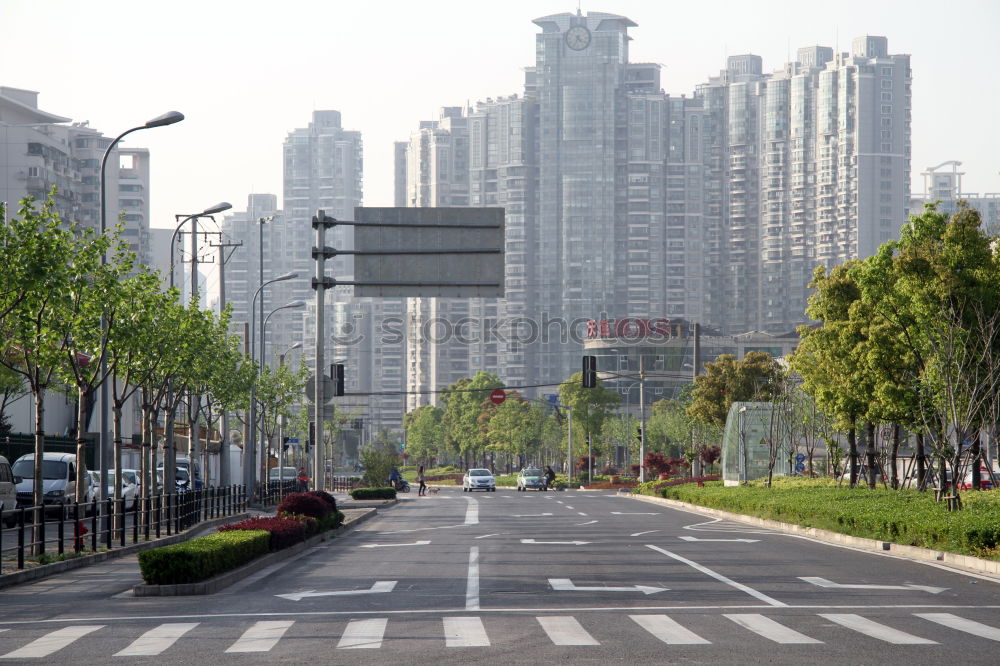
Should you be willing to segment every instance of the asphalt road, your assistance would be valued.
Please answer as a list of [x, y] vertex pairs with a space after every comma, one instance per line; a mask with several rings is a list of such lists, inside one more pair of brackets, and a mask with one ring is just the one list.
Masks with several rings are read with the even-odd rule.
[[345, 536], [314, 547], [304, 555], [248, 577], [223, 592], [206, 597], [131, 598], [136, 573], [125, 564], [101, 577], [70, 572], [57, 579], [0, 591], [0, 660], [29, 663], [153, 662], [314, 663], [385, 664], [392, 660], [455, 663], [535, 663], [554, 660], [640, 664], [664, 663], [905, 664], [960, 660], [966, 664], [1000, 664], [1000, 581], [883, 554], [862, 552], [599, 492], [499, 492], [467, 494], [449, 488], [427, 498], [406, 495], [404, 501]]

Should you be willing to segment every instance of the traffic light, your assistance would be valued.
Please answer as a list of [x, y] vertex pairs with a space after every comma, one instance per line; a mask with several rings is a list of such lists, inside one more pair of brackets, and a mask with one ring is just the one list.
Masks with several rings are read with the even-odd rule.
[[636, 437], [637, 441], [642, 441], [642, 429], [641, 425], [637, 426], [636, 433]]
[[282, 446], [283, 453], [288, 451], [290, 438], [288, 437], [283, 437]]
[[584, 388], [595, 388], [597, 385], [597, 371], [596, 356], [588, 355], [583, 357], [583, 369], [582, 384]]
[[332, 379], [333, 379], [335, 385], [334, 396], [341, 396], [345, 395], [345, 370], [343, 364], [334, 364], [331, 368]]

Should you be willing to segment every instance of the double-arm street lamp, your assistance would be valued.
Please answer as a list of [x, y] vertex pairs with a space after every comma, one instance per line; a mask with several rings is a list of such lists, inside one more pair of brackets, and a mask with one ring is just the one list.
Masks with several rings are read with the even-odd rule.
[[[256, 460], [255, 456], [256, 440], [256, 381], [251, 385], [250, 400], [250, 410], [248, 440], [245, 447], [243, 476], [248, 496], [252, 496], [256, 477]], [[268, 281], [262, 281], [252, 297], [250, 312], [251, 319], [250, 324], [250, 333], [251, 337], [250, 346], [252, 362], [256, 360], [256, 332], [257, 324], [255, 319], [257, 298], [265, 287], [275, 282], [291, 280], [298, 277], [298, 273], [292, 272], [279, 276]], [[263, 326], [264, 320], [262, 316], [261, 325], [261, 339], [263, 339]]]
[[[199, 213], [187, 215], [181, 214], [175, 215], [175, 220], [179, 220], [176, 225], [170, 241], [169, 285], [172, 289], [174, 286], [174, 269], [175, 265], [174, 256], [174, 248], [177, 236], [182, 226], [190, 220], [196, 219], [202, 217], [209, 217], [217, 213], [223, 212], [232, 208], [231, 204], [227, 202], [222, 202], [210, 207]], [[198, 288], [195, 284], [194, 289]]]
[[[265, 349], [266, 327], [267, 323], [274, 314], [282, 310], [294, 308], [300, 308], [305, 307], [306, 303], [302, 300], [295, 300], [284, 305], [273, 309], [267, 314], [262, 323], [261, 330], [260, 353], [261, 353], [260, 366], [261, 370], [266, 366]], [[263, 483], [267, 479], [265, 463], [268, 449], [268, 444], [265, 438], [265, 433], [262, 422], [261, 433], [261, 480]], [[255, 422], [251, 422], [251, 428], [255, 427]]]
[[[142, 125], [131, 128], [117, 136], [107, 147], [102, 158], [100, 170], [100, 231], [103, 236], [106, 232], [107, 224], [106, 168], [109, 157], [117, 145], [124, 137], [133, 132], [175, 124], [183, 120], [185, 115], [177, 111], [171, 111], [154, 118]], [[100, 480], [99, 494], [102, 501], [107, 499], [108, 481], [107, 477], [108, 467], [107, 444], [108, 432], [108, 401], [107, 364], [106, 353], [101, 353], [101, 373], [100, 406], [100, 426], [99, 447], [97, 452]], [[107, 318], [102, 312], [101, 323], [101, 340], [103, 349], [107, 332]], [[102, 265], [107, 264], [107, 252], [102, 257]]]

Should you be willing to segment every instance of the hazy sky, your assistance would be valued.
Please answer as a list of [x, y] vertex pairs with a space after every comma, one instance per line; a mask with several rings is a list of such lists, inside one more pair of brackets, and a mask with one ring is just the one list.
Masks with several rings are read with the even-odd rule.
[[[339, 109], [345, 128], [362, 131], [365, 149], [365, 204], [392, 206], [392, 141], [405, 139], [421, 120], [437, 118], [437, 108], [522, 92], [523, 68], [534, 64], [535, 17], [576, 10], [577, 2], [540, 0], [310, 1], [138, 0], [0, 0], [0, 84], [38, 91], [41, 109], [82, 121], [112, 136], [172, 109], [188, 116], [182, 124], [131, 134], [126, 145], [148, 147], [152, 154], [152, 226], [171, 227], [176, 213], [193, 213], [224, 199], [242, 211], [250, 192], [282, 193], [281, 145], [289, 130], [307, 125], [313, 109]], [[923, 191], [922, 170], [949, 160], [962, 160], [966, 192], [1000, 192], [1000, 87], [995, 71], [1000, 58], [1000, 3], [995, 0], [912, 1], [762, 2], [604, 0], [582, 4], [583, 11], [617, 13], [633, 19], [631, 61], [663, 64], [663, 87], [669, 94], [692, 94], [694, 86], [723, 67], [726, 55], [751, 52], [763, 56], [765, 72], [779, 68], [799, 46], [819, 44], [849, 50], [851, 38], [864, 34], [887, 35], [890, 53], [911, 53], [913, 70], [912, 191]]]

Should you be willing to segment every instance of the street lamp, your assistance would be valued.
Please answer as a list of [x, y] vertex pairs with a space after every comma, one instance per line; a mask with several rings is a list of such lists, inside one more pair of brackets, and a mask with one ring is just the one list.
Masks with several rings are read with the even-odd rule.
[[279, 355], [279, 367], [282, 367], [284, 364], [284, 360], [287, 354], [291, 351], [302, 347], [302, 342], [296, 342]]
[[[279, 478], [284, 482], [284, 473], [285, 459], [284, 454], [285, 450], [284, 427], [284, 416], [279, 413], [278, 422], [278, 440], [280, 448], [279, 451], [279, 469], [282, 470]], [[302, 347], [302, 342], [296, 342], [279, 355], [279, 368], [283, 368], [285, 358], [288, 352]]]
[[[244, 467], [243, 474], [248, 496], [252, 496], [256, 475], [256, 461], [255, 457], [256, 437], [256, 407], [255, 392], [256, 382], [251, 384], [249, 430], [248, 441], [245, 446]], [[251, 318], [250, 327], [251, 340], [250, 344], [251, 356], [251, 361], [256, 361], [256, 324], [255, 319], [257, 298], [265, 287], [273, 283], [298, 278], [298, 273], [293, 272], [282, 275], [260, 284], [253, 296], [250, 311]], [[262, 315], [261, 328], [261, 337], [263, 340], [263, 317]]]
[[[185, 115], [176, 111], [171, 111], [147, 121], [144, 125], [134, 127], [118, 135], [107, 147], [102, 158], [100, 173], [100, 231], [103, 236], [106, 232], [106, 211], [107, 207], [106, 194], [106, 167], [109, 156], [121, 139], [132, 132], [174, 124], [183, 120]], [[100, 476], [100, 499], [104, 502], [107, 498], [108, 478], [107, 480], [108, 463], [106, 450], [108, 430], [108, 381], [101, 382], [100, 399], [100, 426], [99, 447], [97, 453]], [[107, 359], [103, 350], [106, 343], [107, 325], [106, 315], [102, 311], [101, 322], [101, 339], [102, 343], [101, 364], [101, 377], [107, 377]], [[101, 265], [107, 264], [107, 252], [102, 254]], [[120, 481], [115, 484], [116, 488], [120, 487]]]
[[[266, 325], [272, 315], [282, 310], [293, 308], [300, 308], [305, 307], [306, 303], [302, 300], [296, 300], [274, 309], [266, 315], [262, 323], [261, 330], [261, 340], [260, 344], [261, 358], [260, 368], [262, 369], [265, 365], [265, 345]], [[268, 443], [264, 441], [263, 423], [262, 425], [261, 440], [262, 447], [261, 464], [261, 481], [266, 483], [265, 465], [266, 455], [268, 448]], [[251, 421], [251, 428], [256, 428], [255, 421]]]
[[203, 212], [188, 215], [180, 214], [175, 215], [175, 221], [180, 220], [176, 225], [170, 241], [169, 285], [172, 289], [174, 286], [174, 247], [178, 233], [183, 225], [190, 220], [196, 219], [202, 217], [209, 217], [217, 213], [223, 212], [232, 208], [231, 204], [227, 202], [221, 202], [202, 211]]

